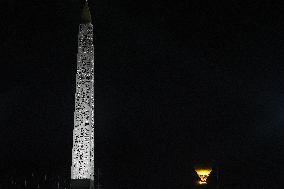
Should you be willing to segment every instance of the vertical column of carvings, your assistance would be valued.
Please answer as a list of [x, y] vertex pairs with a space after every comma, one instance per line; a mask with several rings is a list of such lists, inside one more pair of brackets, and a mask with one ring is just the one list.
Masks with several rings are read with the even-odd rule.
[[91, 23], [89, 29], [90, 33], [89, 38], [89, 48], [91, 59], [91, 66], [90, 73], [91, 79], [90, 77], [91, 83], [91, 96], [90, 94], [91, 102], [91, 126], [90, 143], [90, 149], [91, 147], [90, 156], [90, 179], [93, 180], [94, 180], [94, 123], [95, 125], [94, 120], [94, 55], [93, 36], [93, 27]]
[[74, 121], [73, 139], [72, 162], [72, 176], [71, 174], [72, 179], [94, 179], [94, 58], [93, 35], [93, 28], [92, 24], [81, 24], [79, 28], [78, 45], [77, 63], [76, 86], [75, 102]]

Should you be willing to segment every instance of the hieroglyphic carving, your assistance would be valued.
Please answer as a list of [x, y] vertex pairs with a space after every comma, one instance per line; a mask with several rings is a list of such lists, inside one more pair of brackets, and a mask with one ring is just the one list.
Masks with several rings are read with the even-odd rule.
[[71, 179], [90, 179], [94, 180], [94, 57], [93, 34], [93, 26], [90, 22], [86, 24], [80, 24], [79, 28], [78, 43], [77, 65], [76, 84], [75, 102], [74, 121], [73, 139], [72, 160], [71, 175]]

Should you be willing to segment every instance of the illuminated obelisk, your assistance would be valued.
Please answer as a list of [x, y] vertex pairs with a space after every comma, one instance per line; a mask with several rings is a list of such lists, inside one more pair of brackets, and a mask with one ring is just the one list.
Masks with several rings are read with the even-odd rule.
[[74, 118], [73, 141], [72, 157], [71, 178], [71, 189], [94, 189], [94, 57], [93, 34], [93, 28], [90, 11], [89, 12], [88, 2], [86, 1], [83, 9], [82, 16], [82, 21], [79, 26], [78, 43], [77, 65], [76, 82], [75, 105]]

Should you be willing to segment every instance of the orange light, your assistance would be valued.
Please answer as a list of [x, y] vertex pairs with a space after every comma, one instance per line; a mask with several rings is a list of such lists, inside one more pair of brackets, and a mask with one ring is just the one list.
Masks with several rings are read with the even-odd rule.
[[195, 167], [195, 170], [200, 179], [200, 181], [198, 181], [198, 184], [203, 185], [208, 183], [206, 182], [212, 170], [213, 169], [209, 167], [205, 168], [201, 167], [197, 167], [196, 169]]
[[200, 185], [204, 185], [208, 183], [206, 182], [200, 181], [196, 182]]

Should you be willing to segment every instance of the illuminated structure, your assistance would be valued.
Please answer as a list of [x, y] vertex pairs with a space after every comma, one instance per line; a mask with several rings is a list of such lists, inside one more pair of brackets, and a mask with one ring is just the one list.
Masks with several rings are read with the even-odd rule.
[[79, 26], [78, 43], [77, 65], [76, 82], [75, 105], [74, 118], [73, 141], [72, 155], [71, 178], [71, 189], [94, 189], [94, 57], [93, 34], [93, 26], [91, 22], [91, 16], [88, 5], [86, 0], [83, 10], [82, 15], [82, 21]]
[[198, 184], [204, 185], [202, 184], [207, 184], [207, 180], [212, 170], [213, 169], [209, 167], [203, 168], [205, 167], [196, 167], [195, 170], [200, 179], [200, 181], [198, 181]]

